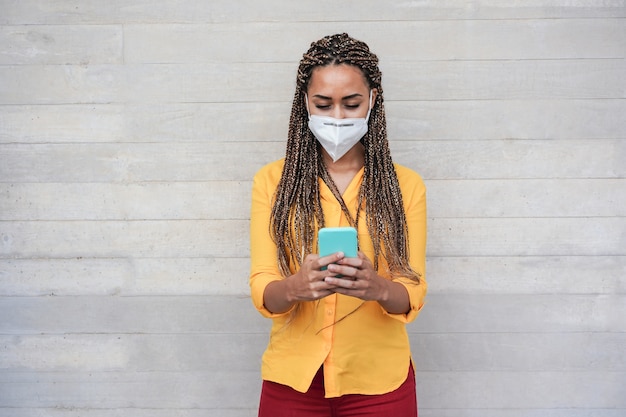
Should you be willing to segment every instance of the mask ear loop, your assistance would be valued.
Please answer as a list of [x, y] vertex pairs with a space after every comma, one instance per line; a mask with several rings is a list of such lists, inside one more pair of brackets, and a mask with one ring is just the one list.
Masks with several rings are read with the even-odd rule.
[[310, 114], [308, 100], [308, 93], [306, 92], [304, 93], [305, 97], [305, 104], [307, 112], [308, 118], [310, 121]]
[[368, 100], [369, 106], [368, 111], [365, 119], [367, 123], [368, 122], [369, 122], [370, 113], [372, 109], [373, 105], [372, 104], [373, 91], [374, 90], [370, 89], [369, 98], [369, 102]]

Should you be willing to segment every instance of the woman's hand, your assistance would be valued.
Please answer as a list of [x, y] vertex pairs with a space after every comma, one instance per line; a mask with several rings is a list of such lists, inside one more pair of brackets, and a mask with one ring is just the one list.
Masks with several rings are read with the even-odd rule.
[[334, 292], [335, 285], [326, 281], [325, 278], [335, 275], [332, 271], [322, 269], [330, 264], [340, 262], [344, 257], [343, 253], [339, 252], [324, 257], [314, 254], [307, 255], [299, 271], [295, 274], [285, 279], [286, 285], [286, 294], [288, 301], [292, 302], [316, 300], [328, 296]]
[[[325, 278], [326, 283], [334, 285], [333, 292], [355, 297], [368, 301], [372, 300], [378, 302], [387, 311], [392, 314], [400, 314], [407, 313], [410, 309], [410, 304], [408, 294], [403, 285], [384, 278], [378, 275], [371, 262], [364, 253], [359, 252], [357, 258], [343, 258], [332, 264], [328, 265], [328, 271], [333, 273]], [[343, 277], [334, 277], [339, 274]]]
[[264, 294], [264, 302], [265, 308], [274, 313], [279, 314], [287, 311], [296, 303], [302, 301], [311, 301], [323, 298], [334, 293], [336, 285], [324, 279], [336, 275], [334, 272], [322, 269], [330, 264], [338, 262], [345, 257], [343, 253], [339, 252], [324, 257], [320, 257], [316, 254], [311, 254], [306, 256], [300, 270], [296, 273], [282, 280], [273, 281], [267, 285]]

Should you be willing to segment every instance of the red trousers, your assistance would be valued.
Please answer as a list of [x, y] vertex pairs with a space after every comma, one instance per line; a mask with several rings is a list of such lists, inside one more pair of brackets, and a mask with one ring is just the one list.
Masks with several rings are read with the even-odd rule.
[[306, 393], [300, 393], [290, 387], [269, 381], [263, 381], [258, 417], [390, 417], [418, 417], [415, 378], [413, 368], [410, 366], [408, 376], [405, 382], [396, 390], [386, 394], [376, 395], [366, 395], [350, 394], [335, 398], [324, 398], [324, 388], [323, 373], [321, 369], [315, 376], [309, 389]]

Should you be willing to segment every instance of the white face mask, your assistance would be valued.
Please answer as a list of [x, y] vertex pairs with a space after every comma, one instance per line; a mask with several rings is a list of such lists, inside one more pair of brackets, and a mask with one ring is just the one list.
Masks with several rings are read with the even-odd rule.
[[[325, 116], [311, 115], [309, 111], [309, 119], [308, 126], [314, 135], [332, 159], [335, 162], [345, 155], [368, 131], [368, 122], [371, 109], [372, 90], [370, 90], [369, 101], [367, 116], [364, 118], [350, 118], [338, 119]], [[306, 97], [307, 109], [308, 112], [308, 97]]]

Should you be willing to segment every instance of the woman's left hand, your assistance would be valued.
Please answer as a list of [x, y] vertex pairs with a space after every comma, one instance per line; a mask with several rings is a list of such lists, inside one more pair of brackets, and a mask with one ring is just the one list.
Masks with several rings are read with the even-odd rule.
[[388, 292], [388, 280], [378, 275], [371, 262], [363, 252], [359, 252], [357, 258], [343, 258], [336, 263], [328, 265], [328, 270], [342, 276], [340, 277], [326, 277], [325, 281], [330, 284], [336, 285], [335, 292], [359, 298], [365, 300], [372, 300], [377, 301], [385, 299]]
[[359, 252], [357, 258], [343, 258], [336, 263], [328, 265], [328, 270], [342, 276], [340, 277], [327, 277], [324, 279], [327, 283], [335, 285], [334, 292], [354, 297], [368, 301], [378, 301], [389, 313], [396, 314], [402, 314], [408, 312], [410, 308], [410, 304], [408, 293], [402, 284], [381, 277], [374, 268], [372, 263], [363, 252]]

